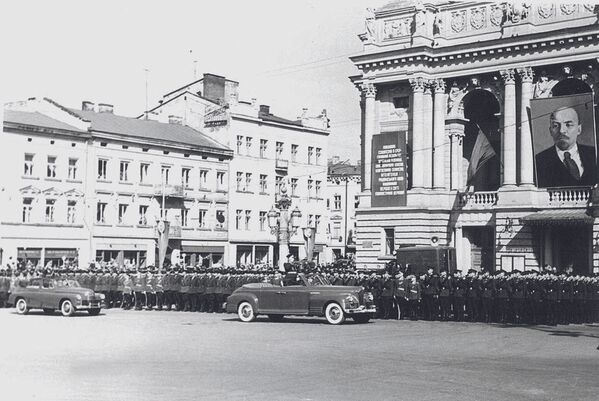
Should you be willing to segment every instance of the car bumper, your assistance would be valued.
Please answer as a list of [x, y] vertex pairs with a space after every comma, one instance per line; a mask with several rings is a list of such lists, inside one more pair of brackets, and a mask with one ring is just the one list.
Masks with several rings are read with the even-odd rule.
[[79, 310], [98, 309], [104, 307], [103, 301], [84, 301], [75, 305], [76, 309]]
[[345, 309], [345, 312], [349, 314], [365, 314], [369, 313], [373, 314], [376, 313], [376, 308], [375, 306], [367, 307], [363, 305], [357, 308], [349, 309]]

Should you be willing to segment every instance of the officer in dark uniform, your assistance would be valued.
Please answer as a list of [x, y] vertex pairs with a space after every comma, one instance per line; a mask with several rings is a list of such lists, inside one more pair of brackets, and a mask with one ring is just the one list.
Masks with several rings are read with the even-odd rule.
[[482, 303], [482, 321], [486, 323], [490, 323], [492, 314], [495, 292], [495, 283], [493, 279], [488, 272], [482, 273], [482, 279], [481, 283], [482, 291], [481, 297]]
[[407, 281], [404, 277], [401, 271], [397, 270], [394, 280], [395, 282], [394, 288], [395, 290], [394, 295], [394, 299], [397, 310], [397, 319], [403, 318], [403, 315], [407, 313], [407, 294], [406, 289]]
[[526, 281], [518, 270], [512, 272], [509, 279], [512, 291], [510, 295], [511, 315], [511, 321], [514, 323], [519, 324], [523, 322], [525, 318], [524, 313], [525, 309], [524, 306], [526, 295], [527, 286]]
[[439, 280], [439, 301], [442, 321], [448, 321], [451, 316], [451, 302], [450, 298], [453, 291], [453, 287], [452, 282], [446, 271], [442, 271], [440, 275]]
[[461, 271], [457, 270], [451, 277], [452, 284], [453, 288], [453, 306], [454, 320], [459, 321], [464, 321], [464, 315], [465, 299], [467, 287], [467, 284], [465, 279], [462, 275]]
[[383, 319], [389, 319], [392, 313], [393, 305], [393, 297], [395, 289], [394, 286], [395, 282], [387, 270], [382, 277], [382, 290], [381, 294], [382, 298], [383, 316]]
[[470, 270], [468, 273], [466, 280], [467, 287], [466, 294], [466, 309], [469, 321], [473, 322], [481, 320], [480, 309], [480, 298], [482, 291], [482, 287], [480, 278], [476, 271]]
[[421, 279], [422, 285], [422, 298], [424, 309], [424, 316], [425, 320], [434, 320], [438, 318], [439, 302], [439, 291], [440, 289], [439, 278], [432, 268], [429, 268], [427, 274]]
[[508, 321], [509, 311], [509, 300], [511, 289], [510, 283], [507, 279], [504, 271], [500, 270], [495, 274], [495, 283], [496, 291], [495, 295], [496, 315], [496, 321], [501, 323], [505, 323]]

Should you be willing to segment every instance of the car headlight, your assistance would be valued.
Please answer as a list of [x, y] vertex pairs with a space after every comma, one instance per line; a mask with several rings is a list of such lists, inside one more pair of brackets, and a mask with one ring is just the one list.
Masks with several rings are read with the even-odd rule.
[[345, 305], [347, 309], [354, 309], [358, 307], [359, 305], [359, 300], [353, 295], [348, 295], [345, 299]]
[[82, 298], [80, 294], [76, 294], [76, 299], [78, 300], [82, 300]]
[[105, 298], [105, 295], [103, 294], [99, 294], [99, 298], [102, 300], [106, 299]]

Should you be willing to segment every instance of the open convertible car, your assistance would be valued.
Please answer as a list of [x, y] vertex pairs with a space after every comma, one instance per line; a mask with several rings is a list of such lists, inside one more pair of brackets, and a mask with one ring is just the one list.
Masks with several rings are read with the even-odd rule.
[[76, 311], [85, 310], [92, 316], [97, 315], [100, 313], [104, 298], [104, 294], [96, 294], [93, 290], [81, 287], [77, 281], [70, 279], [32, 278], [25, 284], [16, 286], [14, 290], [9, 297], [8, 304], [14, 305], [18, 314], [27, 314], [30, 309], [41, 309], [48, 314], [53, 314], [55, 310], [60, 310], [63, 316], [72, 316]]
[[326, 278], [318, 275], [308, 277], [301, 273], [296, 275], [287, 276], [283, 285], [275, 285], [268, 283], [255, 283], [247, 284], [237, 289], [226, 300], [226, 311], [230, 313], [237, 313], [242, 322], [251, 322], [260, 314], [265, 314], [273, 321], [280, 321], [286, 315], [324, 316], [329, 323], [335, 325], [342, 324], [348, 316], [358, 323], [367, 323], [376, 311], [371, 293], [358, 286], [332, 286]]

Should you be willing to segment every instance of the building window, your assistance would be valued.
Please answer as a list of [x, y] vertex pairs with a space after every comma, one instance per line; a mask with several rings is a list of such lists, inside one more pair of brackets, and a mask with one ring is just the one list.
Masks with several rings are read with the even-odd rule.
[[149, 164], [147, 163], [141, 163], [140, 166], [140, 183], [147, 183], [148, 177], [149, 168]]
[[190, 187], [189, 182], [191, 169], [189, 168], [182, 168], [181, 173], [181, 181], [182, 185], [186, 188], [188, 188]]
[[207, 178], [208, 174], [208, 170], [200, 170], [200, 189], [207, 189], [208, 185], [208, 181]]
[[246, 155], [249, 156], [251, 155], [251, 149], [252, 141], [252, 137], [246, 137]]
[[332, 236], [334, 240], [342, 240], [341, 233], [341, 229], [339, 224], [338, 223], [334, 223], [333, 228]]
[[108, 160], [106, 159], [98, 159], [98, 166], [97, 175], [99, 180], [106, 180], [107, 178], [107, 166]]
[[139, 219], [138, 221], [139, 225], [146, 225], [148, 224], [147, 217], [148, 206], [146, 205], [140, 205], [139, 208]]
[[47, 159], [47, 177], [50, 178], [56, 178], [56, 157], [54, 156], [48, 156]]
[[308, 147], [307, 163], [310, 164], [312, 164], [313, 157], [314, 151], [314, 147]]
[[237, 172], [236, 177], [236, 190], [238, 191], [242, 191], [242, 187], [243, 173], [241, 172]]
[[97, 205], [97, 209], [96, 222], [100, 223], [104, 223], [106, 222], [105, 217], [105, 212], [107, 204], [108, 203], [98, 202]]
[[316, 180], [315, 187], [315, 194], [316, 198], [320, 198], [321, 192], [321, 181], [317, 180]]
[[31, 216], [33, 205], [33, 198], [23, 198], [22, 209], [22, 222], [27, 223], [31, 222]]
[[181, 211], [181, 223], [182, 227], [188, 227], [188, 215], [189, 209], [185, 208], [182, 208]]
[[283, 151], [283, 142], [276, 142], [276, 158], [278, 159], [282, 159]]
[[314, 215], [310, 214], [308, 215], [308, 219], [307, 226], [310, 227], [314, 227]]
[[267, 189], [267, 175], [261, 174], [260, 177], [260, 192], [262, 193], [266, 193]]
[[24, 157], [24, 175], [27, 176], [33, 176], [34, 154], [25, 154]]
[[205, 228], [206, 226], [206, 222], [207, 210], [205, 209], [199, 209], [198, 222], [199, 229], [200, 228]]
[[119, 168], [120, 173], [119, 178], [120, 182], [128, 182], [128, 174], [129, 162], [127, 161], [120, 161], [120, 170]]
[[321, 160], [322, 150], [321, 148], [316, 148], [316, 154], [315, 163], [316, 165], [320, 165]]
[[283, 177], [278, 175], [275, 178], [275, 191], [277, 195], [280, 194], [281, 186], [283, 182]]
[[245, 210], [245, 230], [250, 230], [251, 211], [252, 210]]
[[398, 109], [400, 108], [405, 109], [409, 109], [409, 96], [403, 96], [401, 97], [394, 97], [393, 100], [394, 108]]
[[307, 182], [308, 198], [312, 198], [313, 192], [313, 184], [314, 180], [310, 179], [309, 178]]
[[72, 180], [76, 180], [77, 179], [78, 159], [74, 158], [69, 158], [68, 173], [68, 179]]
[[243, 142], [243, 136], [237, 135], [237, 140], [236, 144], [237, 146], [236, 148], [237, 154], [241, 154], [241, 149]]
[[125, 223], [127, 208], [128, 210], [128, 205], [126, 204], [119, 204], [118, 207], [118, 222], [119, 224], [123, 224]]
[[222, 191], [226, 190], [225, 177], [225, 172], [217, 172], [216, 174], [217, 186], [217, 190]]
[[250, 191], [251, 187], [251, 183], [252, 175], [251, 173], [246, 173], [245, 176], [245, 186], [244, 191]]
[[170, 166], [164, 166], [164, 164], [161, 168], [161, 180], [162, 184], [167, 185], [169, 184], [170, 168]]
[[321, 215], [315, 215], [315, 222], [314, 224], [315, 232], [318, 232], [320, 227], [321, 221]]
[[384, 247], [385, 245], [384, 254], [387, 255], [392, 255], [394, 251], [395, 238], [394, 229], [395, 228], [385, 228], [384, 231], [385, 238]]
[[269, 142], [265, 139], [261, 139], [260, 142], [260, 158], [266, 158], [267, 146], [267, 142]]
[[291, 160], [292, 162], [296, 162], [297, 161], [298, 147], [300, 147], [296, 144], [292, 144], [291, 147]]
[[69, 200], [67, 203], [67, 223], [70, 224], [74, 224], [76, 221], [76, 210], [77, 202], [73, 200]]
[[334, 210], [341, 210], [342, 206], [342, 204], [341, 195], [334, 194]]
[[239, 230], [241, 229], [242, 211], [243, 210], [236, 210], [236, 229]]
[[54, 199], [47, 199], [46, 201], [45, 216], [45, 221], [49, 223], [51, 223], [55, 221], [54, 215], [55, 209], [55, 204], [56, 200]]
[[297, 194], [298, 179], [296, 178], [291, 178], [291, 196], [296, 196]]
[[260, 211], [259, 214], [259, 223], [260, 231], [264, 231], [266, 230], [266, 226], [267, 212], [265, 211]]

